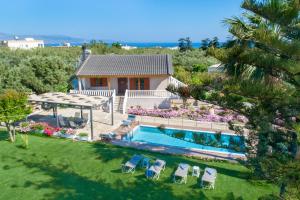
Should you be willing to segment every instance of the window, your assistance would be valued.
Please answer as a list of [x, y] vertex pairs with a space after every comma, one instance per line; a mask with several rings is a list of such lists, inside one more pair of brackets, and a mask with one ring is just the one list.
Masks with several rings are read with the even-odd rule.
[[107, 79], [108, 78], [91, 78], [90, 81], [92, 87], [106, 87], [108, 86]]
[[135, 90], [138, 90], [139, 88], [139, 79], [135, 79]]
[[150, 89], [149, 78], [131, 78], [130, 81], [130, 89], [133, 90], [148, 90]]
[[143, 78], [141, 78], [140, 81], [140, 90], [145, 90], [145, 85], [144, 82], [145, 84], [145, 79]]

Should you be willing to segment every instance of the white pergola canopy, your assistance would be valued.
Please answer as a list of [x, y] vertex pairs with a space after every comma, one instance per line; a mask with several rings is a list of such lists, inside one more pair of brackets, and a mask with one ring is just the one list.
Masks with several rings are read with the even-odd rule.
[[64, 105], [76, 106], [79, 106], [93, 108], [98, 108], [104, 104], [109, 100], [108, 97], [96, 96], [89, 96], [81, 94], [69, 94], [57, 92], [54, 93], [46, 93], [39, 95], [34, 94], [30, 95], [28, 100], [33, 103], [35, 102], [38, 103], [61, 104]]
[[[33, 94], [29, 96], [28, 101], [31, 103], [44, 104], [48, 104], [52, 105], [54, 114], [55, 115], [57, 120], [57, 124], [59, 124], [58, 122], [58, 118], [57, 109], [59, 105], [64, 105], [78, 107], [81, 109], [81, 116], [82, 114], [82, 109], [87, 107], [90, 111], [91, 137], [93, 141], [93, 114], [92, 110], [95, 109], [101, 109], [101, 107], [105, 104], [109, 105], [109, 103], [113, 104], [114, 103], [110, 102], [109, 97], [97, 96], [91, 96], [80, 94], [69, 94], [57, 92], [52, 92], [54, 93], [46, 93], [39, 95]], [[112, 117], [112, 125], [113, 123], [113, 110], [111, 111]], [[110, 107], [113, 109], [113, 106]]]

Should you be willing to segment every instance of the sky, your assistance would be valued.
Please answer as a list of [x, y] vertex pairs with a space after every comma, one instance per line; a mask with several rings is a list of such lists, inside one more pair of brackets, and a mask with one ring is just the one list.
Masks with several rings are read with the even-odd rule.
[[239, 15], [243, 12], [240, 6], [242, 0], [1, 0], [0, 28], [0, 32], [18, 35], [27, 34], [54, 35], [64, 35], [81, 38], [133, 42], [175, 42], [182, 37], [189, 37], [194, 41], [200, 41], [205, 38], [219, 37], [221, 40], [225, 40], [229, 35], [226, 27], [222, 22], [223, 19]]

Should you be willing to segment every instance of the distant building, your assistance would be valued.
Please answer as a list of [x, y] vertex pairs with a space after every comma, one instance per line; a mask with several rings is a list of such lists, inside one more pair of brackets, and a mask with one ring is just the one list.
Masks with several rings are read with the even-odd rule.
[[224, 65], [220, 63], [216, 64], [215, 64], [208, 67], [208, 73], [221, 72], [223, 72], [224, 68]]
[[39, 48], [43, 48], [44, 46], [44, 41], [42, 40], [36, 40], [32, 38], [18, 39], [17, 37], [13, 40], [6, 40], [1, 42], [1, 46], [10, 47], [8, 48], [15, 49], [26, 49]]
[[63, 44], [63, 47], [71, 47], [71, 44], [66, 42]]
[[177, 46], [175, 47], [168, 47], [168, 49], [173, 50], [178, 50], [180, 48]]
[[122, 46], [121, 48], [127, 50], [136, 49], [137, 47], [125, 45], [126, 46]]

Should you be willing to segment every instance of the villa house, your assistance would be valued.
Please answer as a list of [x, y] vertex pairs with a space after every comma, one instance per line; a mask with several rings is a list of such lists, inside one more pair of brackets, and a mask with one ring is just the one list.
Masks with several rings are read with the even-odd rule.
[[172, 59], [170, 55], [91, 55], [88, 50], [82, 57], [84, 58], [79, 68], [77, 69], [76, 74], [78, 81], [78, 93], [87, 93], [89, 92], [95, 94], [95, 91], [113, 90], [117, 96], [124, 97], [122, 101], [126, 101], [123, 106], [124, 110], [129, 106], [140, 104], [145, 104], [142, 106], [153, 108], [153, 106], [159, 106], [169, 107], [168, 103], [166, 104], [168, 99], [172, 98], [172, 94], [166, 91], [166, 87], [171, 83], [178, 86], [181, 82], [172, 77], [173, 73]]
[[173, 73], [173, 67], [170, 55], [89, 55], [77, 71], [76, 74], [80, 83], [78, 87], [79, 90], [116, 90], [117, 94], [124, 95], [126, 90], [165, 90], [165, 89], [169, 83], [169, 77], [171, 77]]

